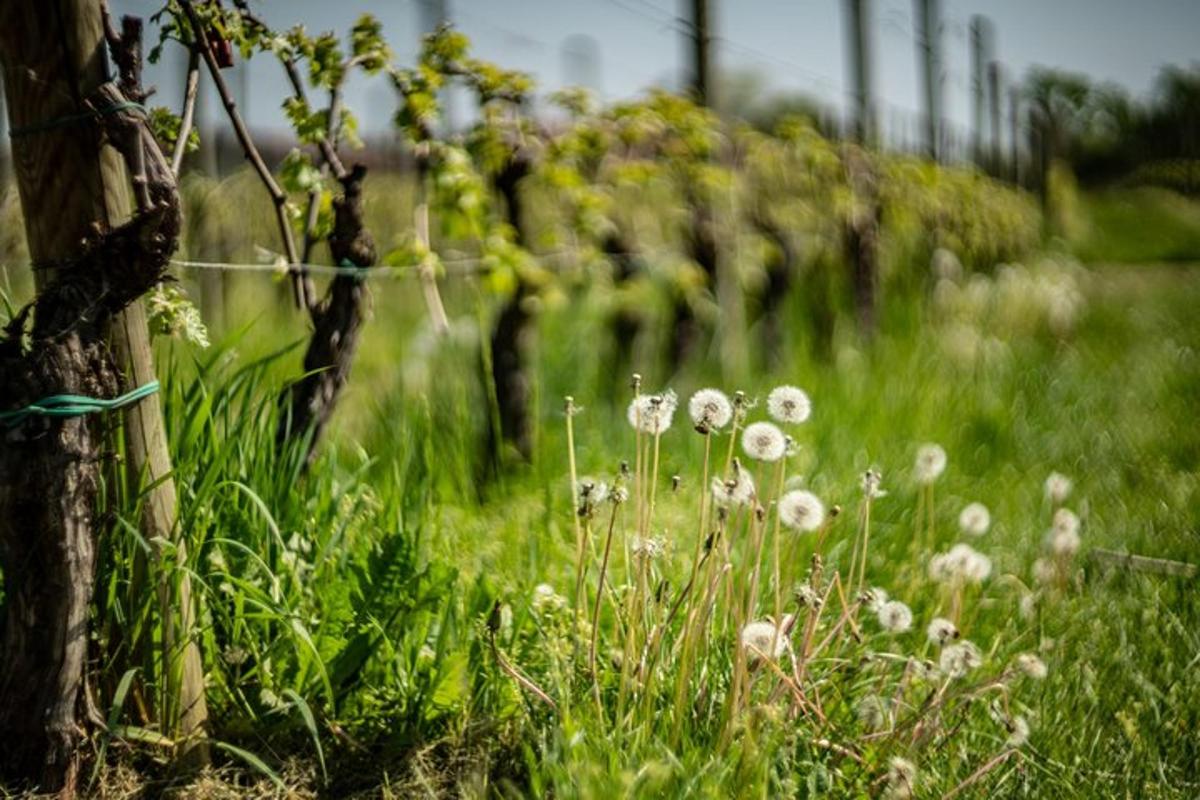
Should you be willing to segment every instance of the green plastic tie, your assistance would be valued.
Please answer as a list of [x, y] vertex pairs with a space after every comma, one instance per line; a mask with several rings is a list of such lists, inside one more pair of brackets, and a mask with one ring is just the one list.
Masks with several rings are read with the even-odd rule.
[[78, 395], [64, 394], [50, 396], [16, 410], [0, 413], [0, 420], [9, 428], [15, 427], [32, 416], [67, 418], [119, 409], [132, 404], [158, 391], [160, 387], [158, 380], [153, 380], [122, 395], [111, 399], [96, 398]]
[[145, 115], [147, 110], [142, 104], [131, 101], [124, 101], [102, 108], [56, 118], [38, 123], [10, 128], [9, 137], [13, 139], [69, 126], [128, 110], [135, 110]]

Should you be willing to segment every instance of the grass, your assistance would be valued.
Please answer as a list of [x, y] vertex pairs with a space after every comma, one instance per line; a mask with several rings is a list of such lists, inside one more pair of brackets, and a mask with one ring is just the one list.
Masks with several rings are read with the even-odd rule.
[[[794, 431], [800, 446], [786, 473], [841, 512], [822, 540], [823, 576], [848, 576], [857, 543], [861, 472], [875, 466], [889, 495], [873, 502], [866, 580], [912, 608], [913, 630], [889, 635], [863, 607], [853, 612], [864, 639], [834, 636], [831, 654], [810, 664], [828, 726], [769, 699], [779, 676], [759, 660], [738, 714], [730, 714], [724, 697], [755, 656], [732, 645], [740, 623], [774, 614], [772, 529], [743, 522], [732, 551], [734, 589], [747, 592], [759, 535], [765, 544], [757, 615], [720, 605], [691, 669], [682, 717], [676, 687], [683, 660], [665, 649], [649, 692], [628, 666], [667, 611], [652, 596], [673, 597], [690, 576], [704, 494], [704, 438], [690, 430], [682, 409], [661, 441], [654, 517], [638, 529], [637, 494], [624, 507], [608, 574], [628, 621], [631, 608], [645, 622], [632, 640], [610, 601], [601, 606], [595, 687], [588, 655], [608, 506], [593, 520], [581, 621], [572, 608], [579, 566], [562, 398], [569, 394], [583, 410], [572, 419], [577, 472], [614, 483], [624, 459], [637, 471], [636, 439], [626, 420], [627, 375], [613, 375], [606, 358], [608, 300], [602, 290], [570, 286], [571, 300], [543, 307], [536, 361], [537, 444], [533, 461], [485, 481], [479, 453], [489, 411], [479, 377], [486, 302], [473, 281], [446, 281], [447, 304], [459, 319], [449, 340], [433, 339], [411, 283], [379, 282], [359, 361], [317, 465], [302, 476], [299, 451], [273, 446], [275, 399], [298, 365], [303, 326], [265, 275], [234, 276], [224, 285], [226, 327], [207, 352], [164, 339], [157, 344], [189, 557], [166, 571], [190, 570], [202, 605], [199, 628], [220, 767], [191, 783], [174, 780], [152, 740], [158, 630], [133, 503], [118, 481], [108, 486], [115, 522], [101, 541], [93, 654], [103, 715], [123, 723], [125, 736], [106, 737], [95, 787], [111, 794], [175, 792], [198, 797], [299, 795], [350, 796], [874, 796], [885, 790], [893, 756], [916, 763], [915, 796], [1192, 797], [1200, 784], [1200, 602], [1195, 581], [1097, 567], [1086, 555], [1092, 546], [1200, 563], [1200, 434], [1193, 405], [1200, 392], [1200, 272], [1195, 265], [1083, 269], [1052, 264], [965, 280], [926, 302], [893, 286], [879, 339], [868, 347], [841, 324], [828, 354], [811, 343], [798, 296], [782, 367], [770, 376], [754, 367], [755, 328], [738, 332], [734, 363], [717, 343], [683, 375], [656, 375], [657, 324], [637, 352], [646, 391], [671, 387], [683, 398], [709, 384], [761, 399], [780, 381], [802, 386], [813, 399], [814, 417]], [[1045, 681], [1011, 681], [1002, 717], [1028, 720], [1030, 741], [1015, 749], [989, 707], [960, 693], [942, 714], [927, 716], [929, 738], [874, 737], [859, 710], [870, 695], [896, 696], [907, 657], [937, 659], [923, 632], [931, 617], [950, 613], [955, 594], [930, 582], [927, 559], [958, 542], [957, 513], [973, 500], [990, 508], [993, 526], [972, 545], [993, 561], [990, 578], [965, 592], [960, 628], [981, 649], [985, 663], [952, 691], [1001, 675], [1019, 653], [1037, 652], [1050, 668]], [[1038, 586], [1032, 573], [1051, 519], [1041, 483], [1052, 469], [1068, 474], [1076, 485], [1068, 502], [1082, 519], [1083, 550], [1056, 586]], [[911, 472], [917, 447], [928, 441], [944, 446], [950, 465], [935, 487], [932, 531]], [[788, 534], [781, 549], [784, 597], [806, 579], [816, 535]], [[639, 562], [625, 554], [635, 535], [663, 537], [670, 545], [639, 584]], [[921, 685], [901, 690], [893, 723], [920, 708]], [[1116, 233], [1104, 259], [1161, 254], [1131, 245]], [[831, 593], [817, 635], [826, 635], [844, 608]], [[777, 492], [765, 467], [758, 483], [766, 501]], [[242, 242], [223, 257], [250, 258]], [[715, 436], [713, 452], [726, 453], [728, 437]], [[1093, 221], [1109, 201], [1089, 201]]]
[[1142, 262], [1185, 262], [1200, 259], [1200, 203], [1168, 189], [1149, 187], [1104, 190], [1084, 195], [1082, 201], [1083, 230], [1071, 243], [1072, 250], [1085, 262], [1133, 263]]
[[[309, 477], [297, 480], [295, 454], [275, 454], [270, 444], [273, 388], [288, 365], [216, 350], [190, 365], [183, 349], [172, 355], [167, 406], [186, 524], [205, 600], [203, 644], [218, 738], [262, 758], [293, 790], [339, 796], [449, 794], [535, 796], [842, 796], [879, 793], [892, 755], [905, 754], [917, 763], [916, 795], [940, 796], [1008, 752], [964, 792], [1080, 797], [1189, 797], [1196, 793], [1200, 712], [1200, 606], [1194, 581], [1100, 569], [1085, 559], [1088, 547], [1103, 547], [1196, 563], [1200, 512], [1200, 432], [1190, 423], [1200, 381], [1197, 272], [1180, 266], [1076, 274], [1085, 303], [1070, 325], [1051, 325], [1041, 306], [1007, 302], [994, 288], [974, 329], [977, 345], [963, 348], [960, 310], [898, 308], [869, 350], [843, 330], [829, 360], [796, 341], [781, 373], [737, 387], [760, 399], [778, 379], [804, 386], [815, 406], [787, 469], [842, 514], [825, 539], [826, 574], [845, 573], [854, 546], [861, 471], [879, 467], [889, 494], [874, 504], [867, 581], [911, 605], [914, 631], [890, 637], [861, 610], [865, 642], [839, 644], [853, 664], [870, 652], [931, 657], [922, 628], [948, 601], [926, 578], [925, 559], [957, 541], [957, 511], [971, 500], [988, 505], [994, 525], [974, 546], [993, 559], [992, 576], [967, 596], [964, 632], [986, 655], [980, 674], [994, 677], [1020, 652], [1035, 651], [1050, 665], [1047, 680], [1013, 687], [1011, 708], [1031, 724], [1029, 744], [1012, 754], [984, 702], [963, 704], [954, 735], [914, 750], [865, 744], [857, 710], [869, 672], [814, 665], [844, 699], [825, 698], [834, 723], [824, 737], [765, 703], [770, 677], [756, 671], [752, 707], [730, 724], [719, 701], [735, 665], [736, 648], [716, 643], [705, 651], [697, 708], [681, 725], [672, 716], [675, 663], [665, 656], [660, 692], [625, 700], [637, 710], [620, 725], [614, 721], [622, 674], [602, 657], [625, 644], [605, 606], [600, 639], [602, 710], [597, 711], [586, 658], [590, 628], [570, 611], [577, 564], [561, 397], [570, 392], [585, 409], [573, 419], [579, 473], [614, 479], [622, 458], [634, 462], [634, 436], [595, 346], [603, 315], [551, 309], [545, 314], [538, 363], [539, 443], [534, 463], [485, 486], [476, 475], [485, 404], [472, 372], [471, 324], [456, 342], [428, 346], [390, 334], [411, 311], [401, 286], [383, 291], [368, 346], [322, 459]], [[653, 569], [678, 588], [690, 570], [705, 440], [688, 429], [681, 412], [662, 442], [654, 533], [674, 543]], [[1052, 469], [1071, 475], [1085, 548], [1064, 588], [1040, 591], [1032, 618], [1019, 613], [1049, 520], [1041, 483]], [[910, 475], [918, 443], [943, 444], [950, 466], [936, 485], [936, 527], [928, 551], [916, 550], [918, 490]], [[271, 787], [233, 756], [228, 767], [188, 790], [204, 797]], [[497, 647], [514, 668], [555, 699], [555, 711], [521, 687], [491, 653], [488, 621], [498, 600]], [[786, 540], [785, 567], [802, 579], [814, 543], [811, 534]], [[713, 367], [671, 379], [680, 396], [721, 379]], [[134, 559], [115, 557], [102, 591], [121, 592]], [[259, 352], [273, 338], [260, 326], [226, 341]], [[314, 714], [330, 783], [323, 782], [306, 707]], [[619, 592], [629, 567], [622, 547], [609, 568]], [[862, 764], [815, 742], [819, 737], [854, 750]], [[118, 603], [108, 606], [116, 618], [139, 616]], [[142, 755], [141, 775], [157, 774]]]

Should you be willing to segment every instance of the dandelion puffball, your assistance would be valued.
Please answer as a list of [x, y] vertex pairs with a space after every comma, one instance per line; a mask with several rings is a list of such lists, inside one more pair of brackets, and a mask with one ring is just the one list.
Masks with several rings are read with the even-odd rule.
[[733, 414], [733, 408], [729, 399], [722, 391], [712, 388], [706, 388], [696, 391], [689, 400], [688, 407], [689, 414], [697, 431], [705, 433], [722, 428], [731, 421]]
[[724, 508], [749, 505], [755, 496], [755, 485], [748, 471], [741, 468], [734, 458], [732, 478], [724, 479], [715, 476], [712, 480], [711, 487], [714, 504]]
[[978, 502], [972, 502], [962, 509], [959, 518], [959, 524], [964, 533], [978, 537], [986, 533], [990, 526], [991, 520], [990, 513], [986, 506]]
[[671, 389], [659, 394], [638, 395], [630, 402], [627, 412], [628, 423], [641, 433], [660, 434], [670, 428], [677, 405], [677, 397]]
[[1081, 544], [1081, 540], [1077, 531], [1073, 529], [1059, 529], [1052, 532], [1051, 549], [1055, 555], [1067, 557], [1074, 556], [1080, 548]]
[[1029, 725], [1023, 716], [1014, 716], [1008, 721], [1006, 726], [1009, 732], [1007, 743], [1009, 747], [1021, 747], [1028, 741], [1030, 730]]
[[1016, 665], [1025, 675], [1035, 680], [1041, 680], [1045, 679], [1048, 673], [1047, 667], [1040, 657], [1032, 653], [1022, 653], [1016, 657]]
[[1066, 508], [1059, 508], [1054, 514], [1052, 526], [1054, 533], [1066, 532], [1071, 533], [1077, 533], [1080, 525], [1078, 516], [1073, 512]]
[[1069, 495], [1073, 487], [1072, 481], [1063, 474], [1056, 472], [1051, 472], [1045, 481], [1044, 488], [1046, 498], [1055, 505], [1061, 505]]
[[980, 651], [971, 641], [964, 641], [944, 647], [941, 652], [939, 659], [939, 667], [942, 672], [949, 677], [961, 677], [971, 670], [981, 665], [982, 659]]
[[912, 613], [908, 606], [902, 602], [893, 600], [885, 603], [878, 609], [877, 616], [881, 626], [889, 632], [896, 633], [905, 632], [911, 628], [913, 617]]
[[[766, 656], [777, 660], [787, 650], [788, 637], [784, 630], [778, 629], [771, 621], [755, 621], [744, 626], [741, 632], [740, 639], [742, 647], [747, 650], [753, 659], [758, 659]], [[774, 644], [774, 650], [772, 656], [772, 644]], [[788, 621], [785, 616], [785, 626]]]
[[959, 632], [953, 622], [944, 618], [934, 618], [927, 627], [927, 636], [929, 641], [938, 646], [943, 646], [953, 640], [958, 638]]
[[747, 426], [742, 436], [742, 446], [747, 455], [754, 460], [769, 462], [777, 461], [784, 456], [787, 445], [786, 437], [778, 427], [768, 422], [756, 422]]
[[947, 456], [945, 450], [937, 444], [925, 444], [919, 448], [914, 467], [914, 472], [917, 482], [924, 484], [932, 484], [944, 471], [947, 464]]
[[786, 493], [778, 500], [778, 511], [781, 522], [790, 528], [801, 531], [810, 532], [817, 530], [822, 524], [825, 518], [825, 508], [821, 500], [809, 491], [795, 490]]
[[788, 424], [799, 424], [808, 420], [811, 414], [811, 402], [807, 394], [801, 388], [786, 385], [777, 387], [770, 392], [767, 399], [767, 410], [770, 416], [778, 422]]
[[881, 488], [882, 477], [880, 471], [870, 468], [864, 472], [861, 482], [861, 487], [865, 497], [869, 499], [876, 499], [884, 496], [888, 493]]
[[917, 771], [915, 765], [909, 760], [896, 756], [890, 760], [886, 778], [888, 791], [887, 796], [896, 800], [912, 797]]

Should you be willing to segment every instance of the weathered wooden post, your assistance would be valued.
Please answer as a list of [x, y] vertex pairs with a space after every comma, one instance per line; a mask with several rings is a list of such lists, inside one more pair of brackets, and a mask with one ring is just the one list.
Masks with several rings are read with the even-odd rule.
[[[16, 325], [7, 333], [3, 407], [36, 400], [29, 392], [116, 393], [120, 370], [126, 391], [155, 379], [144, 309], [136, 298], [159, 279], [178, 236], [178, 207], [173, 178], [133, 104], [141, 101], [123, 73], [121, 83], [108, 82], [104, 24], [100, 4], [83, 0], [56, 0], [52, 3], [12, 2], [0, 11], [0, 54], [5, 66], [5, 87], [13, 128], [14, 165], [39, 292], [33, 311], [33, 341], [24, 351]], [[82, 418], [49, 422], [40, 446], [10, 431], [0, 478], [0, 547], [4, 550], [7, 620], [0, 683], [0, 727], [10, 748], [2, 760], [8, 772], [69, 790], [74, 781], [78, 727], [74, 714], [80, 683], [94, 555], [91, 547], [100, 433], [94, 420]], [[125, 411], [126, 451], [134, 486], [147, 485], [141, 529], [148, 541], [178, 541], [175, 493], [159, 398], [151, 394]], [[187, 640], [192, 614], [190, 588], [185, 576], [176, 595], [160, 587], [164, 629], [163, 672], [179, 679], [168, 682], [187, 755], [203, 758], [202, 725], [206, 716], [199, 651]], [[126, 162], [132, 159], [141, 169], [133, 183], [139, 210], [127, 227], [158, 225], [152, 238], [124, 243], [123, 259], [109, 257], [109, 245], [131, 214], [130, 180]], [[138, 271], [149, 254], [160, 260], [149, 279]], [[30, 619], [38, 621], [37, 645], [22, 639]], [[40, 560], [36, 570], [11, 568], [21, 556]], [[79, 259], [98, 262], [97, 275], [83, 275]], [[129, 45], [140, 45], [140, 25], [128, 25]], [[88, 289], [94, 291], [94, 313], [85, 312]], [[102, 337], [111, 333], [115, 364]]]

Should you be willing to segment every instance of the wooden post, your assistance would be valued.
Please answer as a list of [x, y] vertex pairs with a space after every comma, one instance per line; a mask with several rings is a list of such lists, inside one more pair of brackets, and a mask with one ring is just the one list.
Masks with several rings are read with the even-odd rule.
[[870, 45], [868, 32], [869, 0], [845, 0], [850, 73], [854, 110], [851, 130], [853, 140], [862, 144], [870, 144], [874, 138], [874, 129]]
[[977, 164], [982, 164], [984, 153], [983, 141], [985, 77], [986, 53], [990, 36], [990, 21], [981, 15], [974, 15], [970, 18], [969, 29], [969, 40], [971, 56], [971, 75], [970, 79], [971, 97], [971, 116], [972, 120], [971, 137], [972, 157]]
[[987, 66], [989, 119], [990, 123], [990, 144], [989, 167], [992, 174], [998, 176], [1003, 174], [1001, 97], [1002, 83], [1001, 65], [996, 60], [990, 60]]
[[[110, 145], [102, 145], [94, 123], [62, 126], [20, 139], [17, 170], [31, 256], [35, 263], [69, 258], [93, 229], [110, 230], [130, 219], [129, 175], [120, 154]], [[10, 4], [2, 21], [4, 30], [18, 33], [5, 43], [5, 56], [14, 67], [6, 84], [14, 121], [20, 125], [33, 124], [80, 112], [82, 102], [109, 78], [100, 4], [86, 0], [56, 0], [49, 6], [27, 2]], [[194, 764], [206, 759], [202, 726], [207, 716], [199, 650], [189, 638], [194, 612], [186, 573], [174, 583], [179, 593], [169, 590], [165, 575], [158, 591], [164, 631], [162, 672], [173, 709], [161, 722], [179, 721], [165, 732], [180, 739], [182, 756]], [[176, 525], [176, 495], [159, 397], [156, 393], [131, 406], [124, 414], [128, 466], [132, 487], [151, 486], [143, 498], [142, 535], [149, 541], [175, 541], [181, 562], [187, 552]], [[142, 303], [136, 300], [112, 317], [111, 342], [123, 374], [123, 392], [155, 379], [149, 333]], [[40, 291], [54, 278], [52, 269], [34, 273]]]
[[915, 0], [916, 5], [915, 14], [917, 25], [916, 40], [924, 100], [924, 113], [923, 118], [925, 155], [931, 160], [938, 161], [940, 153], [941, 109], [941, 96], [940, 37], [941, 33], [940, 0]]
[[710, 45], [711, 41], [708, 0], [691, 0], [690, 7], [691, 14], [689, 34], [692, 58], [691, 91], [695, 102], [703, 106], [710, 106], [712, 102], [711, 89], [711, 54]]

